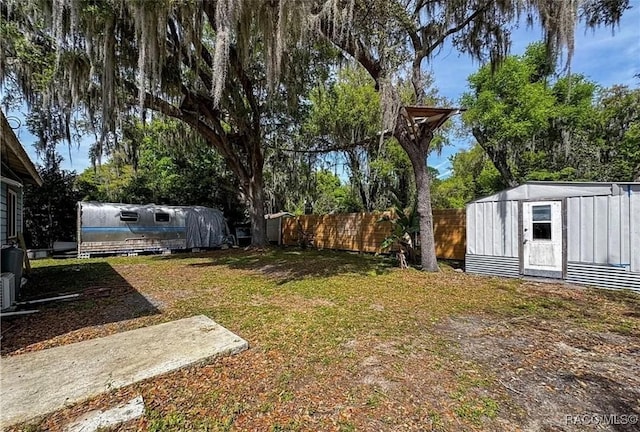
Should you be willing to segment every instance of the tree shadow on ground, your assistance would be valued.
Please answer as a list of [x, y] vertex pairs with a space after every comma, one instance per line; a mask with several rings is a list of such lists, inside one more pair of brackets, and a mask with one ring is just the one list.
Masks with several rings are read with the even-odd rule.
[[341, 251], [288, 249], [269, 249], [262, 251], [241, 250], [219, 251], [210, 251], [203, 253], [174, 255], [157, 257], [156, 259], [164, 260], [187, 259], [204, 259], [208, 260], [186, 264], [190, 266], [199, 268], [206, 267], [225, 266], [232, 269], [255, 271], [276, 280], [279, 285], [293, 281], [308, 278], [320, 278], [336, 276], [344, 274], [373, 275], [380, 275], [389, 272], [393, 265], [392, 261], [385, 257]]
[[628, 422], [629, 417], [637, 419], [640, 414], [637, 404], [640, 399], [640, 390], [631, 388], [625, 383], [616, 381], [599, 373], [587, 372], [589, 373], [578, 375], [570, 373], [563, 376], [567, 386], [580, 389], [581, 385], [587, 388], [583, 392], [583, 397], [593, 403], [593, 407], [583, 413], [575, 413], [575, 415], [595, 413], [598, 417], [594, 418], [594, 421], [606, 422], [609, 418], [609, 425], [613, 430], [623, 432], [638, 431], [638, 426], [635, 421]]
[[81, 264], [73, 263], [37, 268], [33, 270], [28, 282], [20, 293], [20, 300], [34, 300], [68, 294], [80, 294], [71, 300], [19, 306], [19, 310], [29, 310], [38, 309], [38, 313], [2, 318], [2, 355], [8, 354], [38, 343], [81, 329], [119, 322], [161, 313], [154, 302], [137, 291], [116, 271], [106, 262]]

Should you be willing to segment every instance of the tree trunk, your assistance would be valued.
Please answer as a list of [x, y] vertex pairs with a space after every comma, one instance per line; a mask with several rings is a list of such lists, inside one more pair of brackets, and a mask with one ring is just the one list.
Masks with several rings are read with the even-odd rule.
[[499, 150], [494, 149], [488, 146], [484, 146], [480, 144], [485, 150], [490, 159], [501, 176], [506, 185], [511, 188], [518, 186], [518, 183], [513, 174], [508, 164], [507, 160], [507, 156], [505, 151]]
[[251, 227], [251, 246], [256, 247], [265, 247], [268, 243], [266, 233], [266, 225], [264, 207], [265, 202], [264, 195], [264, 188], [262, 174], [261, 172], [255, 174], [249, 181], [246, 187], [246, 196], [249, 204], [249, 208]]
[[[195, 127], [210, 144], [214, 148], [220, 152], [231, 171], [237, 176], [240, 181], [242, 195], [249, 205], [249, 215], [251, 226], [251, 247], [263, 247], [267, 245], [265, 213], [265, 199], [263, 173], [264, 165], [264, 156], [262, 152], [260, 130], [258, 125], [251, 130], [252, 136], [238, 135], [231, 137], [221, 132], [222, 126], [217, 130], [211, 129], [208, 123], [202, 122], [198, 118], [181, 116], [179, 118]], [[214, 124], [220, 121], [214, 112], [210, 112], [209, 123]], [[243, 146], [247, 151], [247, 156], [242, 157], [234, 148]], [[205, 112], [206, 106], [201, 106], [200, 112]]]
[[426, 159], [426, 155], [423, 155], [420, 161], [412, 161], [416, 183], [417, 195], [417, 211], [419, 216], [420, 226], [420, 241], [421, 261], [422, 269], [426, 271], [435, 272], [439, 271], [435, 249], [435, 243], [433, 227], [433, 221], [431, 201], [430, 180], [427, 167]]
[[427, 156], [430, 143], [432, 139], [432, 134], [428, 131], [421, 129], [420, 134], [415, 143], [406, 138], [399, 127], [397, 125], [395, 135], [400, 144], [407, 153], [412, 164], [416, 183], [417, 195], [417, 212], [419, 217], [421, 262], [422, 270], [432, 272], [438, 272], [439, 269], [436, 257], [431, 200], [430, 181], [427, 165]]
[[503, 149], [497, 149], [488, 144], [482, 132], [477, 128], [473, 128], [472, 132], [478, 143], [483, 149], [501, 176], [503, 180], [508, 187], [515, 187], [519, 185], [515, 178], [507, 160], [507, 152]]
[[349, 169], [351, 170], [352, 178], [352, 183], [354, 183], [363, 205], [363, 208], [367, 211], [371, 211], [370, 206], [370, 200], [368, 195], [363, 181], [362, 176], [359, 159], [356, 153], [358, 149], [352, 149], [345, 152], [349, 162]]

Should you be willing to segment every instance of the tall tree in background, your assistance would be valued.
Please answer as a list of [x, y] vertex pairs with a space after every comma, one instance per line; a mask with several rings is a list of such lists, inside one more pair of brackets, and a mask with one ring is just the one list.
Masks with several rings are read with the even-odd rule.
[[[125, 2], [108, 0], [88, 2], [78, 0], [69, 2], [43, 2], [1, 1], [0, 8], [4, 26], [12, 30], [2, 34], [17, 36], [2, 40], [3, 74], [15, 77], [14, 81], [28, 96], [26, 101], [52, 105], [68, 119], [75, 110], [82, 108], [99, 123], [100, 143], [118, 143], [117, 129], [125, 116], [138, 109], [151, 110], [187, 123], [221, 154], [230, 170], [238, 177], [241, 191], [249, 204], [253, 244], [266, 244], [264, 213], [264, 142], [267, 126], [278, 118], [278, 110], [285, 106], [294, 109], [304, 91], [305, 79], [324, 63], [311, 61], [316, 49], [299, 49], [289, 41], [300, 41], [299, 32], [280, 29], [279, 17], [281, 11], [270, 3], [246, 4], [234, 1], [178, 2]], [[55, 53], [55, 61], [43, 65], [21, 49], [24, 41], [37, 44], [40, 50]], [[34, 86], [30, 77], [39, 72], [44, 78]], [[286, 68], [280, 67], [283, 57], [291, 60]]]
[[595, 141], [598, 146], [597, 159], [598, 166], [593, 169], [600, 180], [619, 181], [640, 181], [640, 88], [632, 89], [625, 86], [614, 86], [602, 91], [597, 102], [597, 107], [599, 114], [596, 123], [596, 136]]
[[[398, 77], [408, 72], [415, 92], [411, 103], [425, 103], [423, 63], [449, 39], [460, 50], [480, 59], [496, 61], [505, 55], [509, 46], [510, 24], [523, 14], [538, 14], [548, 45], [553, 48], [567, 47], [570, 56], [573, 46], [573, 33], [578, 16], [590, 26], [617, 23], [629, 0], [604, 0], [557, 2], [542, 0], [439, 0], [435, 1], [363, 0], [279, 0], [261, 3], [250, 0], [225, 0], [198, 2], [125, 2], [118, 0], [53, 2], [53, 9], [49, 2], [4, 0], [0, 4], [1, 17], [30, 39], [44, 39], [58, 56], [47, 92], [57, 97], [45, 98], [67, 111], [82, 104], [92, 112], [100, 111], [103, 136], [117, 127], [119, 114], [135, 103], [188, 123], [222, 154], [249, 201], [256, 243], [264, 244], [263, 127], [270, 117], [270, 97], [299, 97], [300, 79], [309, 72], [309, 50], [300, 50], [302, 43], [323, 36], [363, 65], [381, 91], [383, 128], [392, 131], [411, 161], [416, 181], [421, 232], [423, 269], [436, 272], [428, 170], [425, 164], [433, 132], [425, 126], [411, 132], [401, 116], [401, 101], [397, 87]], [[28, 94], [34, 94], [28, 78], [34, 71], [27, 60], [18, 65], [4, 60], [19, 51], [12, 40], [2, 40], [2, 74], [12, 73], [21, 77], [17, 80]]]
[[465, 123], [493, 163], [507, 186], [512, 187], [529, 180], [631, 181], [640, 162], [637, 130], [640, 118], [639, 91], [617, 86], [610, 89], [598, 89], [597, 85], [578, 74], [558, 77], [555, 64], [549, 62], [545, 45], [538, 43], [529, 46], [523, 56], [510, 56], [493, 72], [488, 65], [469, 77], [471, 91], [463, 96], [462, 102], [469, 109], [463, 116]]
[[76, 205], [81, 196], [75, 187], [75, 172], [60, 169], [62, 157], [53, 151], [44, 154], [44, 165], [37, 168], [43, 181], [43, 186], [27, 185], [25, 189], [24, 206], [25, 240], [29, 248], [52, 248], [54, 241], [62, 240], [64, 241], [75, 240], [77, 230]]
[[510, 56], [494, 71], [487, 65], [469, 77], [471, 91], [463, 96], [462, 102], [468, 110], [463, 117], [478, 143], [485, 151], [501, 175], [505, 184], [510, 187], [518, 185], [533, 171], [542, 170], [553, 172], [566, 165], [573, 144], [579, 141], [586, 141], [585, 136], [579, 136], [578, 132], [584, 130], [584, 126], [595, 117], [591, 104], [595, 94], [595, 86], [576, 74], [553, 83], [556, 69], [554, 64], [549, 62], [545, 44], [531, 44], [523, 56]]
[[346, 170], [352, 186], [357, 193], [364, 211], [385, 209], [395, 203], [398, 197], [404, 206], [408, 206], [413, 202], [410, 171], [410, 162], [406, 155], [399, 147], [395, 138], [380, 137], [380, 95], [375, 89], [375, 83], [368, 73], [358, 64], [353, 63], [338, 72], [335, 80], [318, 85], [312, 90], [309, 98], [311, 105], [309, 117], [304, 130], [313, 140], [320, 141], [319, 148], [329, 148], [341, 153], [346, 161]]

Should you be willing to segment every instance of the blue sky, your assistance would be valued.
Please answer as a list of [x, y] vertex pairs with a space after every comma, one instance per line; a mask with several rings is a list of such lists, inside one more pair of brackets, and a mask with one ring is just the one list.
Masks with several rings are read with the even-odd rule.
[[[575, 52], [571, 67], [573, 72], [582, 74], [604, 87], [619, 84], [637, 87], [640, 82], [634, 75], [640, 73], [640, 0], [631, 0], [632, 8], [625, 13], [619, 26], [614, 32], [609, 28], [601, 28], [594, 31], [586, 31], [581, 27], [576, 30]], [[457, 104], [461, 96], [466, 91], [466, 78], [479, 69], [480, 64], [472, 61], [469, 57], [460, 55], [449, 46], [445, 46], [432, 61], [425, 65], [435, 78], [435, 85], [439, 90], [440, 94]], [[83, 143], [79, 147], [74, 143], [70, 149], [61, 146], [60, 151], [64, 157], [63, 168], [80, 172], [90, 165], [88, 155], [88, 143]], [[445, 147], [440, 155], [430, 155], [429, 165], [436, 167], [444, 178], [449, 172], [449, 157], [460, 149], [469, 147], [473, 141], [469, 138], [456, 140], [451, 146]], [[522, 27], [513, 34], [512, 54], [522, 54], [528, 44], [542, 38], [541, 31], [537, 29], [527, 29]], [[33, 147], [34, 139], [24, 126], [15, 131], [35, 163], [40, 162]], [[7, 113], [12, 116], [17, 113]]]
[[[594, 31], [580, 27], [576, 29], [575, 53], [571, 63], [571, 73], [579, 73], [603, 87], [609, 87], [615, 84], [627, 85], [634, 88], [640, 86], [640, 79], [633, 77], [640, 72], [640, 0], [631, 0], [632, 8], [625, 12], [619, 27], [612, 32], [611, 28], [600, 28]], [[480, 65], [446, 46], [427, 67], [433, 74], [439, 93], [458, 105], [460, 98], [467, 89], [467, 77], [478, 70]], [[472, 137], [456, 141], [450, 146], [444, 148], [441, 155], [432, 154], [428, 159], [429, 165], [438, 169], [444, 178], [449, 172], [449, 157], [460, 149], [469, 147], [472, 143]], [[528, 44], [542, 39], [542, 32], [538, 29], [519, 28], [513, 35], [511, 54], [523, 54]]]

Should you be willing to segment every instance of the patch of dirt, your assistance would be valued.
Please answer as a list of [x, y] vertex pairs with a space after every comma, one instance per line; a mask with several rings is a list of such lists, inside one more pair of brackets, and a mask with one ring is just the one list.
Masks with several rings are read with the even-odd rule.
[[[527, 317], [505, 320], [476, 316], [458, 318], [450, 318], [439, 325], [439, 330], [457, 342], [459, 354], [478, 362], [493, 371], [499, 383], [510, 393], [511, 397], [525, 412], [524, 417], [516, 414], [514, 420], [522, 425], [523, 431], [581, 431], [585, 430], [640, 431], [640, 424], [632, 424], [640, 415], [640, 338], [611, 333], [595, 332], [561, 323]], [[501, 411], [500, 416], [511, 416]]]
[[[452, 357], [444, 353], [447, 349], [429, 337], [404, 335], [385, 340], [374, 334], [364, 337], [345, 341], [341, 346], [342, 351], [358, 361], [350, 371], [359, 400], [365, 400], [358, 424], [358, 430], [453, 431], [513, 430], [512, 424], [505, 419], [489, 417], [489, 410], [483, 411], [480, 405], [484, 400], [493, 400], [502, 407], [507, 393], [501, 388], [493, 388], [482, 381], [483, 372], [473, 362]], [[471, 410], [478, 409], [475, 413], [455, 412], [460, 404]], [[398, 424], [393, 419], [401, 419]]]

